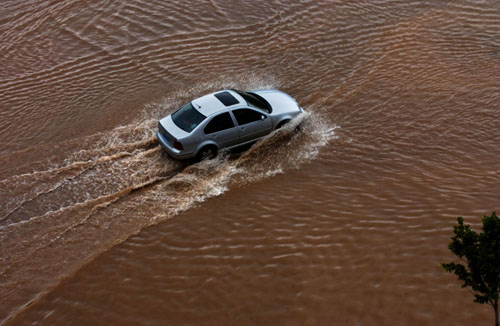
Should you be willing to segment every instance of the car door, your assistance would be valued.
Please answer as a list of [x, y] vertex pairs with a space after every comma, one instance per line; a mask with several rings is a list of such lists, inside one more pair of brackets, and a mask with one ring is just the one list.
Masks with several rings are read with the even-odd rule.
[[213, 140], [218, 144], [220, 148], [227, 147], [237, 144], [239, 140], [239, 132], [232, 119], [229, 112], [225, 112], [218, 115], [212, 118], [204, 128], [204, 132], [206, 137]]
[[272, 123], [271, 119], [267, 114], [253, 109], [247, 108], [232, 110], [232, 112], [237, 121], [240, 135], [240, 143], [256, 139], [262, 137], [266, 135], [272, 131]]

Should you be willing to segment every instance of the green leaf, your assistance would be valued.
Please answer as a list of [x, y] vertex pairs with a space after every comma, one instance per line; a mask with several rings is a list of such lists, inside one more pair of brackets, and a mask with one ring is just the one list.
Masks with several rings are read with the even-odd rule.
[[457, 224], [453, 228], [454, 235], [451, 239], [449, 246], [450, 251], [466, 263], [462, 264], [452, 262], [440, 264], [444, 270], [450, 273], [454, 273], [462, 283], [462, 287], [470, 287], [474, 293], [474, 301], [482, 304], [488, 303], [494, 306], [498, 304], [500, 283], [500, 220], [494, 211], [490, 216], [483, 216], [482, 221], [483, 225], [479, 234], [472, 230], [469, 225], [465, 224], [462, 217], [457, 217]]

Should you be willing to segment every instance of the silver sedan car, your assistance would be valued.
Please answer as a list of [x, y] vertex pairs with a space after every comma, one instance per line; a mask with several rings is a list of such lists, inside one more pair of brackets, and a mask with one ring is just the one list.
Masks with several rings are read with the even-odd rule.
[[157, 137], [162, 146], [169, 155], [177, 159], [184, 159], [193, 158], [202, 159], [215, 157], [220, 149], [226, 148], [230, 149], [257, 141], [274, 130], [281, 127], [303, 111], [295, 99], [282, 91], [271, 89], [246, 92], [238, 90], [224, 90], [203, 96], [190, 102], [171, 114], [161, 119], [158, 124]]

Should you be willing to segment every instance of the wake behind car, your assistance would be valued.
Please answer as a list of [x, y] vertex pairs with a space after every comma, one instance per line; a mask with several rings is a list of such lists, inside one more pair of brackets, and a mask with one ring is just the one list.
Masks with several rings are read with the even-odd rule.
[[186, 159], [193, 158], [202, 159], [215, 157], [220, 149], [226, 148], [230, 149], [256, 141], [282, 126], [304, 111], [293, 97], [283, 92], [273, 89], [246, 92], [238, 90], [223, 90], [203, 96], [188, 103], [173, 113], [161, 119], [158, 124], [157, 137], [164, 150], [171, 156], [177, 159]]

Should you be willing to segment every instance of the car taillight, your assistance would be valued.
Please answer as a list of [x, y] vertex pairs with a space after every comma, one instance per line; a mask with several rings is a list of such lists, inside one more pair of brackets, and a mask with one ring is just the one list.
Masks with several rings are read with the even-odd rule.
[[177, 150], [182, 150], [184, 149], [182, 144], [178, 141], [174, 141], [174, 145], [173, 143], [174, 148], [179, 149]]

